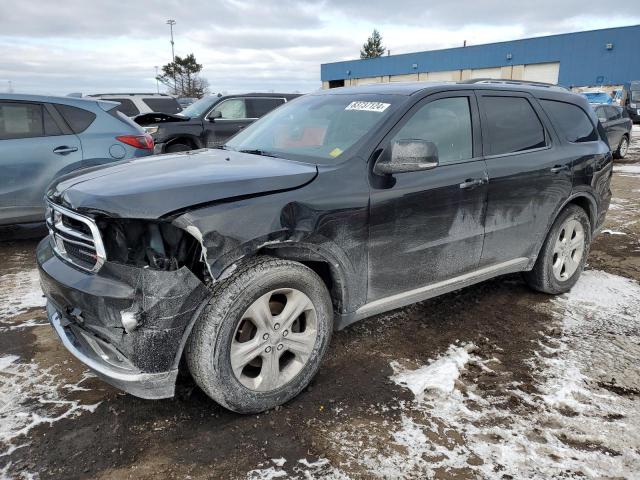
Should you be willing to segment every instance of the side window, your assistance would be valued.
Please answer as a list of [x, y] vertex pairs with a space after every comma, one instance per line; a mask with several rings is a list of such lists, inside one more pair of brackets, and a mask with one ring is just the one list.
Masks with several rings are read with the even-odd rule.
[[616, 120], [621, 118], [620, 112], [619, 112], [618, 108], [617, 108], [613, 106], [608, 106], [606, 107], [607, 111], [607, 116], [609, 120]]
[[[56, 109], [64, 119], [75, 134], [80, 133], [86, 130], [93, 122], [96, 116], [93, 112], [68, 105], [56, 104], [55, 107]], [[118, 110], [117, 106], [114, 110]]]
[[214, 107], [214, 111], [220, 111], [222, 116], [220, 117], [223, 119], [231, 119], [235, 120], [248, 118], [246, 110], [245, 101], [243, 98], [236, 98], [223, 101]]
[[247, 98], [246, 101], [247, 114], [249, 118], [259, 118], [284, 103], [284, 99], [272, 98]]
[[171, 114], [174, 114], [182, 111], [182, 108], [178, 102], [172, 97], [152, 97], [150, 98], [144, 98], [143, 101], [153, 112], [159, 112]]
[[464, 96], [440, 99], [430, 102], [419, 109], [395, 135], [392, 141], [413, 139], [433, 142], [437, 147], [440, 164], [445, 164], [473, 158], [472, 145], [473, 145], [471, 116], [468, 97]]
[[23, 103], [0, 102], [0, 140], [27, 138], [39, 137], [44, 135], [43, 118], [42, 105]]
[[55, 121], [46, 108], [43, 108], [44, 135], [49, 136], [55, 136], [63, 134], [57, 123]]
[[564, 102], [548, 100], [540, 100], [541, 105], [552, 121], [554, 125], [561, 135], [565, 137], [569, 142], [579, 143], [599, 140], [594, 126], [591, 120], [585, 112], [578, 106]]
[[546, 144], [544, 127], [527, 98], [506, 96], [482, 96], [482, 105], [486, 114], [489, 150], [489, 155], [495, 155], [522, 152], [527, 150], [544, 147]]
[[606, 112], [604, 107], [597, 107], [595, 110], [595, 112], [600, 122], [606, 122], [608, 119]]
[[107, 98], [104, 100], [112, 101], [121, 103], [116, 108], [116, 110], [121, 112], [126, 115], [131, 117], [139, 114], [140, 112], [139, 110], [131, 99], [123, 98]]

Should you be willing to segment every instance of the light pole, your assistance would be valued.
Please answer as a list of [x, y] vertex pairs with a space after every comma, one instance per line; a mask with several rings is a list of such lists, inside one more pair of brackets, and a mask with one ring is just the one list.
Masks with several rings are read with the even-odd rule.
[[177, 95], [177, 83], [175, 73], [175, 57], [174, 46], [173, 31], [173, 27], [176, 23], [177, 22], [173, 19], [169, 19], [165, 22], [170, 26], [170, 32], [171, 40], [170, 40], [172, 52], [173, 71], [174, 73], [173, 78], [174, 76], [174, 91]]
[[159, 88], [158, 71], [159, 66], [154, 66], [155, 70], [155, 76], [157, 88], [157, 93], [160, 93]]

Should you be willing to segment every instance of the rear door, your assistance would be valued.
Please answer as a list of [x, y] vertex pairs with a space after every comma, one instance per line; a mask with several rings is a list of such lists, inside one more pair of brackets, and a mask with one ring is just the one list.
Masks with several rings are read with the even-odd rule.
[[0, 189], [0, 224], [10, 224], [43, 221], [45, 189], [52, 179], [70, 166], [82, 164], [82, 151], [80, 142], [51, 105], [41, 103], [0, 101]]
[[434, 142], [438, 148], [439, 166], [429, 170], [382, 176], [371, 174], [369, 264], [369, 302], [425, 286], [469, 272], [477, 267], [482, 249], [484, 216], [487, 192], [485, 164], [481, 157], [480, 129], [475, 98], [472, 91], [456, 91], [432, 95], [415, 105], [384, 139], [379, 149], [381, 156], [388, 155], [394, 140], [416, 139]]
[[621, 108], [615, 106], [611, 106], [605, 106], [607, 119], [609, 127], [607, 129], [607, 133], [611, 149], [615, 151], [620, 144], [622, 137], [627, 131], [627, 120], [623, 117]]
[[485, 266], [515, 259], [531, 258], [546, 234], [547, 225], [559, 204], [569, 197], [572, 188], [571, 157], [566, 150], [562, 149], [547, 117], [533, 96], [525, 92], [483, 91], [477, 91], [481, 114], [483, 143], [489, 180], [488, 204], [485, 225], [485, 238], [480, 265]]
[[[204, 121], [204, 131], [206, 139], [206, 146], [210, 148], [223, 144], [226, 140], [246, 126], [256, 120], [256, 118], [250, 117], [248, 112], [246, 99], [241, 97], [236, 98], [228, 98], [215, 105], [213, 109], [207, 116]], [[215, 112], [220, 112], [220, 117], [215, 118]]]

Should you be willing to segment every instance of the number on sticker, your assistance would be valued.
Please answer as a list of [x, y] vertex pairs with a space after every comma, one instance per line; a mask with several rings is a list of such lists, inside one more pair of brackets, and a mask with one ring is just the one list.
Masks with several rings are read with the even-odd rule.
[[368, 111], [377, 112], [382, 112], [386, 110], [390, 105], [389, 103], [357, 101], [352, 101], [344, 110]]

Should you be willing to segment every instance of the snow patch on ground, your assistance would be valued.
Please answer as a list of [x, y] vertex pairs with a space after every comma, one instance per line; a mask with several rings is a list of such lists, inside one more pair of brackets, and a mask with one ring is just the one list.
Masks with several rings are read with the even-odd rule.
[[615, 173], [636, 174], [640, 174], [640, 165], [621, 165], [619, 166], [614, 166], [613, 170]]
[[634, 281], [599, 271], [586, 271], [571, 292], [550, 301], [549, 305], [558, 322], [561, 335], [544, 338], [535, 357], [530, 360], [537, 391], [521, 390], [516, 383], [508, 383], [494, 392], [482, 391], [464, 375], [470, 364], [489, 370], [493, 359], [483, 359], [472, 344], [451, 345], [443, 354], [426, 365], [411, 369], [392, 361], [392, 381], [414, 393], [414, 402], [383, 406], [385, 411], [399, 411], [398, 420], [371, 421], [359, 424], [351, 419], [328, 433], [341, 458], [340, 467], [366, 471], [372, 477], [383, 478], [432, 477], [446, 472], [453, 476], [494, 478], [506, 475], [515, 478], [632, 478], [640, 469], [640, 398], [619, 391], [640, 392], [640, 286]]
[[30, 430], [42, 424], [49, 424], [67, 418], [72, 418], [86, 411], [94, 412], [99, 404], [87, 405], [78, 400], [69, 399], [63, 394], [65, 390], [69, 393], [85, 389], [79, 385], [93, 375], [86, 372], [77, 383], [64, 385], [47, 369], [43, 369], [35, 363], [19, 363], [19, 357], [13, 355], [0, 356], [0, 457], [10, 454], [16, 449], [27, 445], [15, 443], [21, 435], [27, 434]]
[[601, 234], [602, 233], [604, 234], [615, 235], [627, 235], [627, 234], [623, 232], [606, 229], [607, 230], [602, 230]]
[[277, 478], [286, 478], [291, 480], [314, 479], [341, 480], [349, 480], [350, 477], [340, 470], [332, 466], [329, 460], [323, 458], [313, 462], [308, 461], [306, 458], [301, 459], [289, 470], [283, 469], [286, 459], [271, 459], [275, 466], [260, 465], [261, 468], [251, 470], [247, 475], [247, 480], [269, 480]]
[[46, 302], [40, 287], [38, 269], [33, 269], [14, 273], [10, 273], [0, 276], [0, 321], [12, 316], [26, 311], [32, 308], [43, 307]]

